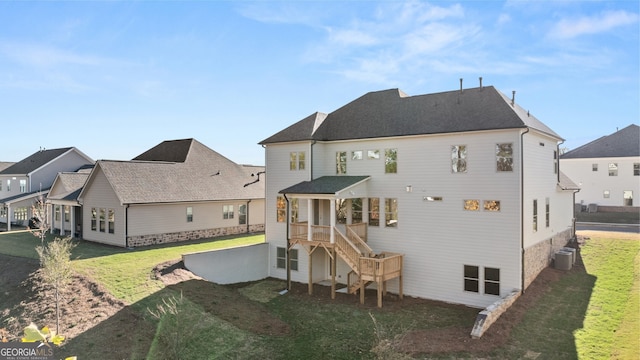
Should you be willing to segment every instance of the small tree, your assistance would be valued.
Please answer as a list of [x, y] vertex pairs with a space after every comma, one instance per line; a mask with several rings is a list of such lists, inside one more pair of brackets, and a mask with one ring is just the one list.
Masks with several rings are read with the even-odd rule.
[[44, 245], [44, 241], [46, 237], [46, 233], [50, 230], [49, 217], [49, 207], [46, 203], [43, 195], [41, 193], [35, 202], [32, 206], [32, 217], [28, 223], [28, 228], [31, 233], [35, 236], [39, 237], [41, 241], [41, 245]]
[[63, 289], [70, 283], [73, 273], [71, 265], [71, 251], [76, 245], [72, 243], [70, 238], [56, 238], [50, 243], [35, 248], [39, 256], [41, 268], [40, 275], [45, 283], [53, 288], [54, 293], [56, 324], [56, 333], [59, 333], [60, 294]]

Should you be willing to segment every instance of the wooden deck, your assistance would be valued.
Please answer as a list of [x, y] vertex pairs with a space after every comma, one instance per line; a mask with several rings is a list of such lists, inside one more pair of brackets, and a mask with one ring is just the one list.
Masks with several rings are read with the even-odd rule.
[[[367, 223], [346, 225], [346, 234], [341, 233], [338, 229], [333, 229], [329, 226], [313, 225], [304, 222], [290, 224], [290, 248], [296, 245], [302, 245], [310, 256], [318, 249], [323, 248], [332, 259], [341, 258], [352, 270], [348, 277], [347, 282], [349, 293], [360, 292], [360, 301], [364, 303], [365, 288], [374, 281], [377, 285], [378, 297], [378, 307], [382, 307], [382, 297], [386, 292], [386, 282], [399, 277], [399, 298], [403, 297], [402, 275], [403, 267], [403, 254], [384, 252], [377, 255], [369, 246], [366, 241], [367, 233]], [[335, 298], [335, 261], [333, 261], [332, 278], [332, 298]], [[309, 258], [309, 293], [312, 293], [312, 271], [311, 258]], [[333, 242], [331, 236], [333, 230]]]

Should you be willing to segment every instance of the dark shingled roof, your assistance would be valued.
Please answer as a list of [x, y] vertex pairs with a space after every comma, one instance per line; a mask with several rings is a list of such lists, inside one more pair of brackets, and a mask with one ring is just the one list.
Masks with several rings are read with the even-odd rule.
[[289, 194], [333, 194], [350, 186], [354, 185], [363, 180], [369, 178], [369, 176], [324, 176], [311, 181], [304, 181], [280, 191], [278, 193]]
[[326, 141], [388, 137], [473, 131], [522, 128], [529, 127], [560, 139], [561, 137], [517, 104], [512, 105], [510, 99], [492, 86], [414, 96], [409, 96], [397, 89], [370, 92], [321, 118], [316, 113], [264, 140], [260, 144], [309, 140]]
[[42, 150], [37, 152], [5, 169], [0, 171], [0, 175], [25, 175], [30, 173], [53, 160], [63, 154], [72, 149], [72, 147], [63, 148], [46, 150]]
[[179, 140], [173, 140], [165, 141], [148, 150], [132, 160], [145, 161], [153, 161], [176, 162], [185, 162], [191, 146], [192, 139], [183, 139]]
[[561, 159], [586, 158], [619, 157], [627, 157], [640, 156], [640, 126], [632, 124], [608, 136], [604, 136], [561, 155]]
[[[259, 166], [246, 166], [237, 164], [193, 139], [166, 141], [142, 155], [149, 160], [142, 161], [138, 160], [126, 161], [98, 160], [95, 171], [100, 170], [106, 177], [122, 204], [158, 203], [250, 199], [265, 198], [265, 181], [258, 181], [247, 186], [245, 184], [255, 181], [257, 177], [251, 175], [266, 169]], [[170, 152], [175, 149], [182, 153], [188, 143], [188, 151], [173, 158], [178, 161], [172, 162], [164, 161], [170, 158]], [[158, 154], [158, 158], [152, 157], [153, 153]]]

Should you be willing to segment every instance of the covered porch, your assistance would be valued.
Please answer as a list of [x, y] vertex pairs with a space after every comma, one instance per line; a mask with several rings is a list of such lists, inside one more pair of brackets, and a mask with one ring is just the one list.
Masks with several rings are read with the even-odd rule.
[[[313, 293], [313, 284], [324, 278], [324, 266], [314, 263], [328, 258], [329, 275], [331, 283], [331, 295], [334, 299], [337, 287], [338, 262], [346, 273], [346, 292], [353, 294], [359, 291], [361, 303], [364, 303], [366, 287], [376, 283], [378, 307], [382, 307], [382, 300], [387, 291], [387, 281], [398, 278], [398, 295], [401, 300], [403, 295], [402, 284], [403, 254], [387, 252], [376, 253], [367, 243], [367, 235], [368, 224], [363, 221], [363, 214], [367, 213], [366, 207], [357, 214], [353, 214], [350, 206], [340, 207], [336, 204], [349, 204], [359, 198], [360, 204], [367, 203], [361, 199], [367, 198], [366, 183], [368, 176], [325, 176], [312, 181], [303, 182], [281, 191], [287, 200], [290, 216], [287, 216], [289, 229], [288, 236], [288, 251], [297, 246], [303, 247], [308, 256], [308, 285], [309, 293]], [[287, 269], [290, 288], [290, 266], [288, 262]], [[300, 210], [306, 208], [306, 212]]]

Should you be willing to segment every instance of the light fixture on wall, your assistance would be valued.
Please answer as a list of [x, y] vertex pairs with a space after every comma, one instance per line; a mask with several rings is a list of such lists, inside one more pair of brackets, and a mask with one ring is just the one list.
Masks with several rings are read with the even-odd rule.
[[412, 192], [412, 185], [407, 185], [406, 188], [406, 192], [408, 193]]

